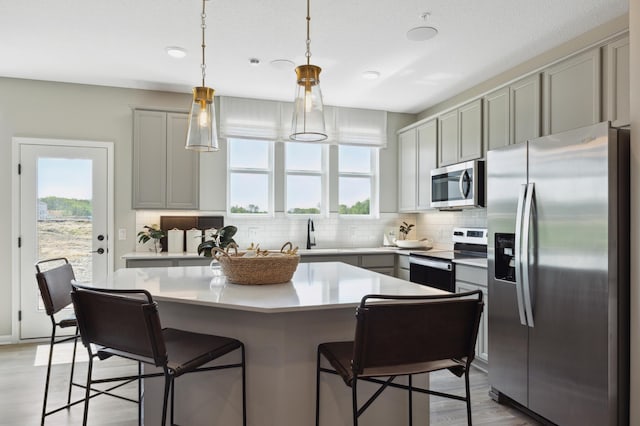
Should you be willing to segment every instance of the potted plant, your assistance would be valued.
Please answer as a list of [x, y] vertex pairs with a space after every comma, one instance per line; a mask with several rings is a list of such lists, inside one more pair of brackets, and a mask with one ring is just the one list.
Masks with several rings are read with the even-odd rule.
[[198, 247], [198, 254], [207, 257], [212, 257], [212, 249], [216, 247], [223, 249], [227, 247], [231, 243], [235, 243], [233, 237], [237, 231], [237, 227], [230, 225], [217, 230], [213, 235], [203, 235], [202, 238], [211, 237], [211, 239], [202, 242]]
[[161, 238], [165, 237], [165, 233], [157, 224], [153, 224], [150, 226], [145, 225], [143, 231], [141, 231], [137, 234], [138, 238], [138, 242], [143, 244], [148, 242], [149, 240], [153, 239], [155, 253], [161, 252], [162, 248], [160, 241]]
[[401, 240], [405, 240], [408, 234], [414, 226], [414, 224], [409, 224], [406, 222], [402, 222], [402, 225], [400, 225], [399, 230], [401, 236]]

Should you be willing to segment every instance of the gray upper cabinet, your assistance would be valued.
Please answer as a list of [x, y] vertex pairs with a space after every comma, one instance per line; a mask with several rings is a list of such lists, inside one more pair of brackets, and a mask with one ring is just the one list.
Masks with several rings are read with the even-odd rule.
[[484, 130], [485, 134], [484, 138], [485, 142], [486, 150], [490, 150], [500, 148], [510, 144], [510, 102], [509, 98], [510, 94], [508, 86], [489, 94], [484, 97]]
[[452, 111], [446, 113], [438, 117], [438, 165], [439, 167], [479, 158], [483, 157], [482, 144], [482, 99], [477, 99]]
[[540, 104], [540, 74], [534, 74], [493, 92], [485, 96], [483, 101], [484, 107], [484, 138], [486, 150], [496, 149], [510, 144], [521, 143], [540, 135], [540, 119], [541, 115]]
[[398, 199], [399, 212], [411, 212], [430, 209], [431, 193], [431, 184], [430, 173], [432, 169], [436, 168], [437, 138], [437, 121], [434, 119], [416, 127], [406, 130], [398, 135], [398, 156], [399, 160]]
[[132, 204], [134, 209], [197, 209], [199, 196], [199, 158], [197, 153], [184, 148], [189, 114], [147, 110], [134, 110], [133, 167], [133, 197]]
[[544, 72], [544, 134], [551, 134], [589, 125], [599, 122], [601, 117], [601, 71], [600, 48], [595, 48], [560, 62], [548, 68]]
[[541, 120], [541, 93], [540, 74], [537, 73], [524, 78], [510, 85], [509, 89], [510, 93], [510, 120], [511, 126], [510, 139], [512, 144], [521, 143], [540, 136]]
[[605, 74], [604, 88], [606, 91], [604, 111], [606, 115], [605, 119], [611, 121], [614, 127], [630, 126], [630, 83], [629, 66], [630, 62], [629, 49], [629, 37], [626, 36], [621, 39], [611, 42], [605, 47], [604, 52], [606, 57], [604, 70]]

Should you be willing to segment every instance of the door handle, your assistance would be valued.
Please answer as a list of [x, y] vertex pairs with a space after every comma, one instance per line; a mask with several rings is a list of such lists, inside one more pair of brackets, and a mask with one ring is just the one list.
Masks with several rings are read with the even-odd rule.
[[103, 248], [99, 248], [96, 250], [91, 252], [93, 253], [97, 253], [101, 255], [105, 253], [105, 249]]
[[[470, 179], [467, 170], [466, 170], [461, 173], [458, 184], [459, 186], [459, 190], [462, 197], [462, 199], [466, 199], [469, 193], [469, 187], [468, 183]], [[465, 183], [466, 185], [467, 183], [466, 188], [465, 187]]]
[[528, 184], [525, 203], [525, 210], [523, 228], [522, 254], [523, 272], [523, 290], [525, 306], [525, 311], [528, 321], [528, 326], [534, 328], [534, 322], [532, 310], [531, 293], [531, 289], [529, 277], [529, 242], [533, 201], [535, 191], [534, 184], [533, 182]]
[[522, 264], [521, 241], [523, 214], [527, 185], [523, 184], [520, 189], [518, 199], [516, 219], [515, 246], [515, 279], [517, 302], [520, 321], [522, 325], [528, 325], [526, 320], [525, 313], [522, 289]]

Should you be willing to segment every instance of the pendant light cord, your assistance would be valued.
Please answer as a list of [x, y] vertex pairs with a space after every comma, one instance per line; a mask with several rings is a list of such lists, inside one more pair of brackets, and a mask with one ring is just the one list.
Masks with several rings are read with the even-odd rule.
[[205, 46], [206, 48], [205, 39], [205, 32], [206, 26], [205, 17], [206, 19], [205, 2], [207, 0], [203, 0], [202, 3], [201, 25], [202, 31], [202, 45], [201, 43], [202, 51], [202, 62], [201, 66], [202, 76], [202, 86], [205, 87], [206, 64], [205, 59]]
[[306, 19], [307, 23], [306, 34], [306, 51], [305, 55], [307, 59], [307, 65], [311, 64], [310, 63], [311, 52], [310, 51], [310, 19], [311, 21], [310, 14], [310, 0], [307, 0], [307, 14]]

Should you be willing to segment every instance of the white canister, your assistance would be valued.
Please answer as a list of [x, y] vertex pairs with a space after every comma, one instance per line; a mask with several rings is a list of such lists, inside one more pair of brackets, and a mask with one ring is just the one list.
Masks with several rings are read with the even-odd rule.
[[168, 231], [168, 235], [167, 237], [168, 243], [168, 247], [167, 251], [171, 253], [182, 253], [184, 250], [184, 231], [176, 228]]
[[186, 231], [186, 253], [197, 253], [198, 246], [202, 241], [202, 230], [197, 229], [193, 228]]

